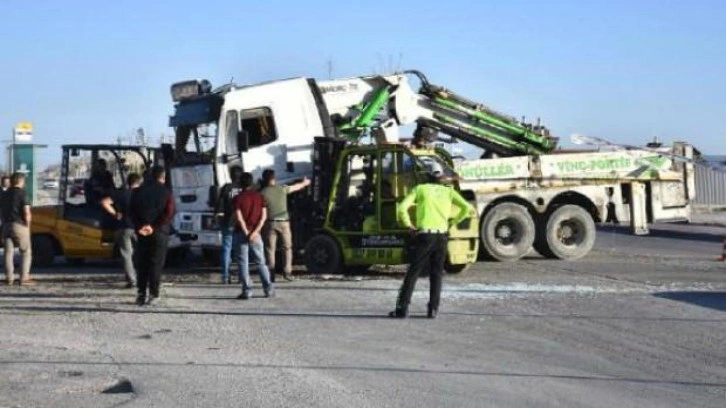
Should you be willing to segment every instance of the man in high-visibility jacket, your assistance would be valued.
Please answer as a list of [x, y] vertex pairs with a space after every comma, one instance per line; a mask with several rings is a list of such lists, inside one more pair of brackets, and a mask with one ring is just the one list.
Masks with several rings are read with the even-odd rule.
[[[428, 318], [435, 318], [439, 307], [442, 277], [447, 247], [449, 229], [470, 216], [475, 210], [454, 188], [441, 184], [444, 177], [442, 166], [432, 161], [429, 165], [429, 182], [415, 186], [399, 205], [397, 211], [399, 219], [404, 226], [408, 227], [414, 236], [411, 241], [409, 267], [403, 281], [397, 300], [396, 309], [388, 315], [392, 318], [404, 318], [408, 316], [408, 309], [418, 276], [425, 271], [429, 271], [430, 287], [430, 297], [428, 307]], [[412, 224], [409, 209], [416, 205], [416, 223]], [[452, 207], [458, 207], [459, 211], [452, 220]]]

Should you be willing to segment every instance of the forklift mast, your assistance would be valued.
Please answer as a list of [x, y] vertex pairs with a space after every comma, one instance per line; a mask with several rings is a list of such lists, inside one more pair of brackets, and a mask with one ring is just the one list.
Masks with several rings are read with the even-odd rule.
[[337, 164], [339, 157], [350, 141], [340, 138], [316, 137], [314, 141], [313, 152], [313, 170], [310, 188], [298, 193], [290, 194], [289, 208], [296, 213], [291, 219], [293, 230], [295, 230], [293, 247], [303, 248], [311, 236], [325, 225], [331, 193], [337, 169]]

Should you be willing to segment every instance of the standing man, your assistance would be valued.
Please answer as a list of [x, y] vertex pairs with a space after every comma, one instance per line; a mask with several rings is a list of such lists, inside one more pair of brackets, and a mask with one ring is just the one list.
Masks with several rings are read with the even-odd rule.
[[127, 283], [126, 288], [132, 288], [136, 286], [136, 271], [134, 265], [134, 250], [137, 240], [134, 224], [130, 216], [130, 205], [132, 194], [141, 184], [142, 179], [140, 175], [136, 173], [130, 173], [127, 177], [127, 189], [122, 189], [112, 196], [105, 197], [101, 202], [103, 208], [116, 222], [115, 242], [119, 249], [123, 262], [124, 271]]
[[237, 299], [246, 300], [251, 297], [251, 283], [249, 275], [249, 256], [251, 252], [259, 263], [258, 270], [263, 287], [265, 297], [274, 297], [275, 293], [268, 269], [265, 263], [264, 254], [264, 246], [260, 233], [267, 217], [267, 213], [264, 198], [261, 194], [253, 189], [253, 176], [249, 173], [243, 173], [241, 177], [241, 186], [243, 190], [235, 199], [236, 219], [238, 224], [235, 236], [235, 245], [237, 245], [237, 258], [239, 266], [239, 278], [243, 289]]
[[231, 284], [231, 277], [229, 272], [233, 247], [233, 239], [236, 223], [236, 219], [234, 201], [237, 195], [242, 191], [241, 186], [241, 178], [244, 170], [239, 166], [233, 166], [230, 171], [231, 182], [224, 185], [221, 190], [219, 198], [217, 201], [215, 211], [220, 229], [222, 238], [222, 243], [220, 264], [222, 269], [222, 284]]
[[25, 286], [37, 283], [29, 277], [32, 259], [30, 228], [32, 218], [30, 205], [26, 200], [25, 183], [25, 177], [23, 173], [15, 172], [11, 178], [11, 188], [4, 192], [1, 206], [2, 224], [2, 233], [4, 245], [4, 256], [6, 277], [8, 285], [12, 285], [15, 279], [14, 268], [14, 250], [17, 246], [22, 256], [20, 284]]
[[265, 199], [267, 206], [268, 218], [263, 231], [263, 238], [268, 268], [272, 275], [272, 281], [275, 282], [277, 240], [281, 239], [281, 248], [284, 252], [283, 277], [288, 281], [293, 281], [292, 272], [292, 239], [287, 202], [287, 195], [302, 190], [311, 183], [307, 177], [297, 183], [290, 185], [278, 185], [274, 170], [269, 169], [262, 172], [263, 188], [261, 192]]
[[[475, 209], [454, 189], [442, 184], [444, 176], [442, 167], [433, 161], [429, 166], [429, 182], [415, 186], [398, 206], [398, 217], [413, 235], [409, 259], [409, 267], [403, 281], [397, 300], [396, 309], [388, 315], [392, 318], [404, 318], [408, 316], [408, 309], [418, 276], [427, 270], [430, 280], [430, 297], [427, 314], [429, 318], [435, 318], [438, 310], [441, 290], [441, 283], [447, 247], [449, 229], [467, 218]], [[416, 224], [412, 224], [408, 209], [416, 205]], [[460, 208], [456, 216], [450, 221], [453, 206]]]
[[159, 296], [161, 273], [164, 266], [169, 238], [170, 226], [175, 210], [174, 201], [171, 191], [166, 186], [166, 173], [163, 166], [154, 166], [151, 171], [151, 178], [135, 191], [131, 198], [131, 215], [138, 237], [136, 253], [138, 270], [137, 271], [138, 294], [136, 304], [140, 306], [146, 304], [147, 286], [149, 295], [148, 304], [153, 303]]
[[[2, 205], [3, 198], [4, 194], [10, 187], [10, 177], [3, 175], [0, 179], [0, 205]], [[0, 220], [0, 226], [2, 225], [1, 218]]]

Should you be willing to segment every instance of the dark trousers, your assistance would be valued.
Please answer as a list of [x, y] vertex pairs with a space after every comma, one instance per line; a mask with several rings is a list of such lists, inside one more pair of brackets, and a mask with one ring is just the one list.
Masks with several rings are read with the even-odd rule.
[[416, 281], [420, 274], [428, 271], [430, 282], [430, 294], [429, 307], [438, 311], [441, 290], [443, 269], [446, 256], [447, 243], [448, 239], [447, 235], [441, 234], [418, 234], [411, 240], [410, 257], [410, 263], [402, 284], [399, 294], [396, 307], [397, 310], [407, 311], [415, 288]]
[[137, 241], [136, 252], [138, 295], [144, 297], [146, 296], [147, 286], [149, 291], [149, 295], [153, 297], [158, 297], [160, 285], [161, 275], [165, 262], [169, 235], [161, 232], [156, 232], [148, 236], [139, 236]]

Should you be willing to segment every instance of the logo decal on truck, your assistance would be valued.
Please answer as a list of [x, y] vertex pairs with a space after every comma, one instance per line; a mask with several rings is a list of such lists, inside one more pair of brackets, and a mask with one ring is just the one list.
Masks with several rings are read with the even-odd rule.
[[637, 158], [625, 157], [576, 160], [560, 161], [555, 163], [558, 172], [563, 173], [585, 172], [594, 171], [618, 171], [645, 166], [658, 170], [665, 170], [670, 164], [670, 159], [658, 155], [646, 156]]
[[514, 168], [511, 164], [486, 165], [477, 163], [476, 165], [467, 166], [465, 165], [457, 169], [457, 172], [462, 179], [478, 179], [499, 178], [510, 177], [514, 175]]
[[358, 83], [353, 82], [346, 84], [339, 84], [323, 85], [319, 86], [321, 93], [341, 92], [358, 91]]

